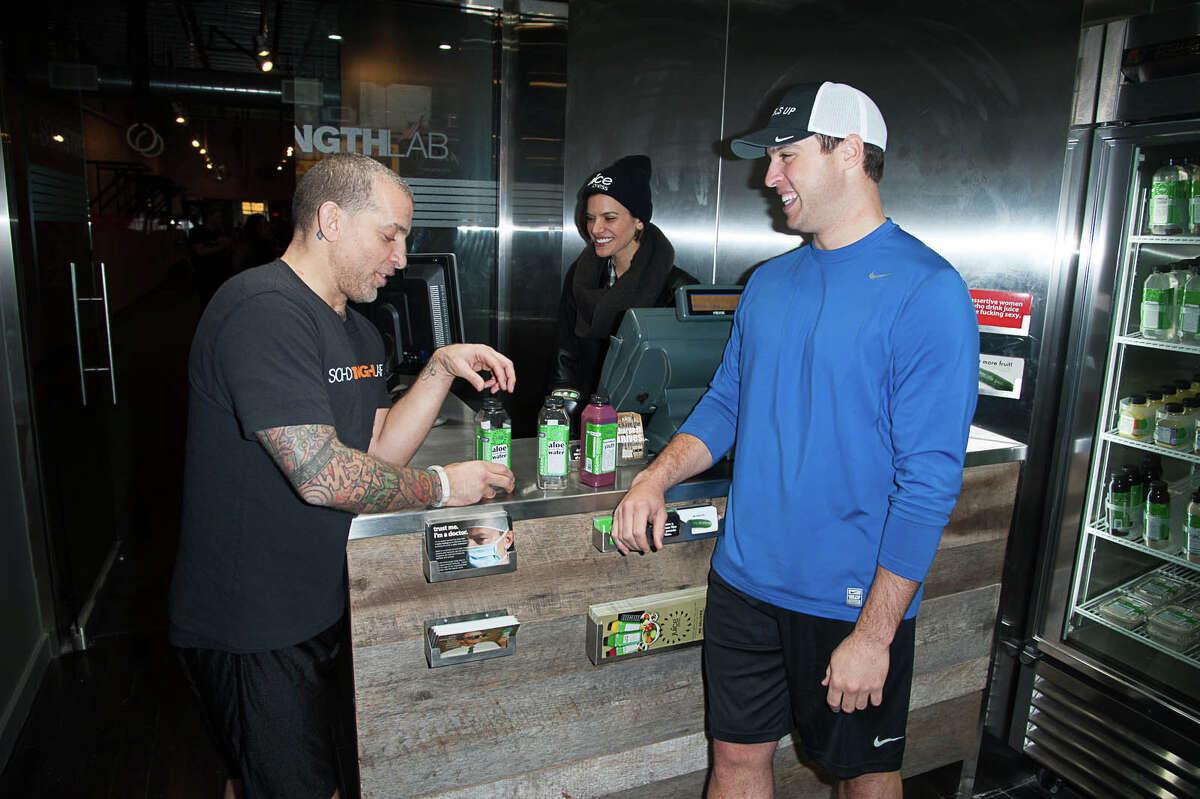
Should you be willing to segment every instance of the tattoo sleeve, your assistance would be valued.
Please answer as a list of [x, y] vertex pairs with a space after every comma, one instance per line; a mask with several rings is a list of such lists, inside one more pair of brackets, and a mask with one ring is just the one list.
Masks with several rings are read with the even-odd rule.
[[333, 427], [328, 425], [298, 425], [268, 429], [255, 433], [260, 442], [306, 503], [357, 513], [373, 513], [424, 507], [437, 501], [441, 484], [435, 473], [430, 470], [394, 466], [340, 442]]

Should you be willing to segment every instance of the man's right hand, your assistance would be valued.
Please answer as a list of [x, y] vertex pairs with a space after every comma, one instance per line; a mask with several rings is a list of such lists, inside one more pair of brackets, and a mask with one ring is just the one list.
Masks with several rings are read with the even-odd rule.
[[483, 499], [495, 498], [498, 489], [511, 493], [515, 486], [515, 479], [513, 473], [503, 465], [480, 460], [449, 464], [444, 467], [450, 484], [450, 497], [442, 506], [453, 507], [471, 505]]
[[614, 511], [611, 537], [623, 556], [634, 550], [644, 553], [652, 549], [646, 534], [647, 523], [653, 523], [652, 540], [654, 551], [661, 550], [663, 543], [664, 526], [667, 515], [664, 496], [664, 489], [648, 472], [642, 472], [635, 477], [629, 490]]

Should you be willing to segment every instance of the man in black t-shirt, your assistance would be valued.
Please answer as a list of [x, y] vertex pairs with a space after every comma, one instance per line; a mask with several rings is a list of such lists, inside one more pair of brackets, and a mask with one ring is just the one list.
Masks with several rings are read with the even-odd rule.
[[405, 466], [428, 432], [455, 376], [465, 378], [478, 390], [513, 390], [516, 378], [511, 361], [486, 345], [460, 344], [438, 349], [413, 385], [395, 405], [389, 405], [382, 370], [384, 351], [380, 333], [346, 302], [370, 302], [390, 275], [405, 266], [405, 239], [411, 226], [412, 198], [406, 184], [386, 167], [364, 156], [340, 153], [316, 164], [299, 181], [293, 203], [296, 232], [283, 258], [238, 274], [219, 288], [198, 325], [189, 361], [189, 416], [181, 540], [170, 593], [170, 637], [230, 772], [225, 794], [233, 797], [240, 781], [245, 796], [326, 798], [339, 795], [331, 732], [337, 695], [330, 671], [341, 639], [339, 624], [345, 611], [344, 557], [352, 514], [438, 506], [467, 505], [513, 488], [513, 474], [501, 465], [477, 461], [414, 470]]

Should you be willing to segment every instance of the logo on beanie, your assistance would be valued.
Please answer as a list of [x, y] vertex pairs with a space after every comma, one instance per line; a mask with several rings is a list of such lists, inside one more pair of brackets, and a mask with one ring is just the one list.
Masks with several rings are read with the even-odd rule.
[[602, 173], [597, 173], [591, 180], [588, 185], [589, 188], [595, 188], [604, 191], [608, 191], [613, 181], [612, 178], [604, 176]]
[[789, 115], [795, 112], [797, 108], [793, 106], [780, 106], [775, 109], [772, 116]]

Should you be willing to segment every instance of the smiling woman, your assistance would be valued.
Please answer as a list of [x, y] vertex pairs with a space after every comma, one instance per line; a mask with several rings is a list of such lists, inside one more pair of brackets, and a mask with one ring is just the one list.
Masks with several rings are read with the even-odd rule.
[[558, 344], [554, 359], [550, 388], [573, 388], [585, 396], [595, 390], [610, 335], [615, 331], [628, 307], [657, 307], [671, 304], [676, 287], [698, 282], [691, 275], [674, 266], [674, 248], [659, 228], [649, 222], [653, 211], [650, 188], [651, 162], [647, 156], [632, 154], [593, 174], [579, 193], [578, 229], [588, 244], [570, 268], [565, 279], [559, 309]]

